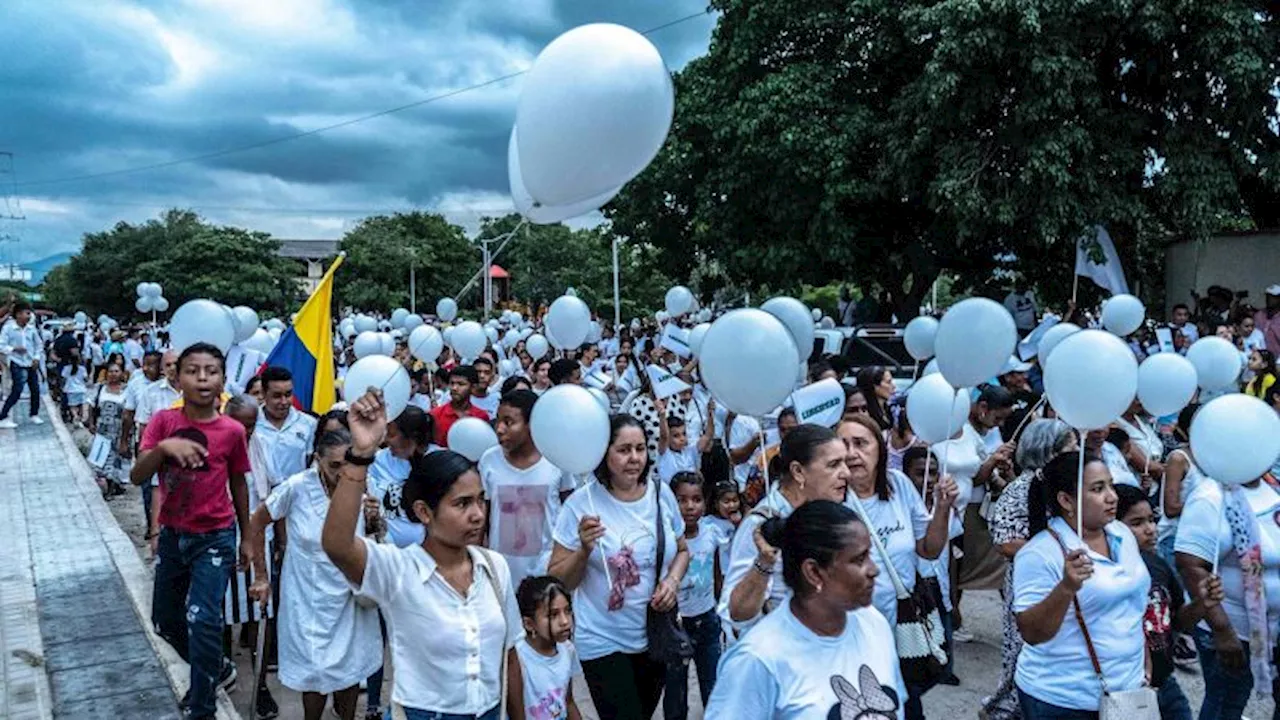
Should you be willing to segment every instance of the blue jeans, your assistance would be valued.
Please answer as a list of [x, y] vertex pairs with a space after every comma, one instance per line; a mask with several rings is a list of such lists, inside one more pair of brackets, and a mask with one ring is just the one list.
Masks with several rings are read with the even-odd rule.
[[[721, 653], [721, 622], [714, 608], [702, 615], [681, 618], [681, 622], [692, 642], [694, 650], [693, 662], [696, 669], [701, 699], [705, 707], [716, 681], [716, 672]], [[688, 713], [688, 678], [687, 665], [682, 662], [669, 664], [667, 668], [663, 704], [664, 720], [685, 720]]]
[[1023, 717], [1023, 720], [1098, 720], [1100, 714], [1096, 711], [1089, 711], [1065, 708], [1042, 701], [1026, 693], [1018, 688], [1018, 695]]
[[1189, 701], [1174, 676], [1170, 675], [1157, 690], [1158, 703], [1162, 720], [1192, 720], [1192, 714]]
[[[1248, 666], [1237, 672], [1226, 669], [1221, 665], [1211, 632], [1202, 628], [1196, 628], [1194, 635], [1205, 685], [1205, 693], [1198, 720], [1240, 720], [1253, 688], [1253, 676]], [[1245, 647], [1246, 660], [1249, 653], [1247, 643], [1242, 643]]]
[[29, 368], [18, 365], [11, 360], [9, 366], [12, 382], [12, 387], [0, 413], [0, 421], [8, 418], [10, 412], [20, 399], [24, 386], [29, 389], [30, 401], [30, 416], [34, 417], [38, 415], [40, 395], [39, 388], [39, 371], [34, 365]]
[[[368, 677], [366, 682], [367, 688], [367, 705], [368, 709], [376, 711], [381, 707], [381, 693], [384, 676], [384, 667], [380, 666], [372, 675]], [[387, 639], [385, 621], [379, 609], [379, 620], [382, 642], [382, 647], [385, 648]]]
[[[480, 715], [444, 713], [433, 711], [421, 710], [404, 707], [406, 720], [499, 720], [499, 705], [495, 707]], [[385, 716], [385, 720], [391, 720], [391, 710], [387, 709]]]
[[157, 634], [172, 646], [191, 667], [190, 715], [195, 719], [216, 714], [216, 688], [223, 666], [222, 634], [224, 623], [223, 599], [237, 560], [236, 535], [235, 527], [201, 534], [185, 534], [164, 527], [159, 534], [155, 570], [152, 618]]

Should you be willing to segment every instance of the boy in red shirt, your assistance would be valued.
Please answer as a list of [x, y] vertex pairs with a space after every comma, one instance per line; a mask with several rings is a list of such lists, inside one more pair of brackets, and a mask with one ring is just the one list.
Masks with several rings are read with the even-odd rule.
[[473, 405], [471, 401], [472, 390], [479, 380], [476, 370], [470, 366], [458, 366], [449, 371], [448, 382], [450, 397], [450, 403], [438, 406], [429, 412], [433, 419], [435, 444], [444, 448], [448, 448], [448, 433], [454, 423], [463, 418], [474, 417], [490, 423], [491, 419], [486, 411]]
[[218, 348], [201, 342], [184, 349], [177, 361], [178, 383], [183, 395], [183, 406], [155, 413], [146, 427], [130, 479], [140, 485], [159, 472], [160, 530], [157, 553], [152, 618], [156, 631], [191, 665], [191, 689], [185, 701], [191, 719], [200, 720], [216, 716], [216, 688], [234, 685], [236, 667], [224, 658], [222, 646], [223, 599], [237, 560], [248, 568], [247, 546], [242, 546], [237, 558], [236, 523], [248, 537], [248, 497], [245, 476], [250, 470], [244, 426], [217, 411], [224, 382], [225, 358]]

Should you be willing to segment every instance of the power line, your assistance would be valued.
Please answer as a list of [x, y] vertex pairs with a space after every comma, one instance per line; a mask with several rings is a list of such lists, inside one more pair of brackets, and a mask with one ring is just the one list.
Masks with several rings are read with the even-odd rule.
[[[212, 159], [271, 146], [319, 134], [454, 97], [458, 95], [502, 83], [526, 74], [528, 69], [498, 77], [470, 86], [446, 92], [417, 101], [329, 125], [268, 140], [153, 164], [80, 175], [18, 183], [18, 187], [34, 187], [85, 181], [168, 168], [178, 165]], [[686, 16], [640, 32], [644, 35], [649, 35], [709, 14], [711, 10], [708, 6], [706, 10]]]
[[151, 209], [167, 209], [171, 208], [207, 211], [257, 213], [263, 214], [370, 215], [419, 212], [436, 213], [446, 215], [455, 214], [505, 214], [517, 212], [513, 207], [475, 207], [437, 208], [417, 206], [368, 208], [340, 207], [286, 207], [210, 205], [177, 201], [165, 202], [137, 202], [87, 200], [79, 202], [92, 206], [121, 207], [133, 207]]

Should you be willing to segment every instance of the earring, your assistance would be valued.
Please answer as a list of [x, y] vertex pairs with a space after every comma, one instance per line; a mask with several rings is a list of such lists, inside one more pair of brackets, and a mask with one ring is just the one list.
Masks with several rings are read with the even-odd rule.
[[823, 586], [822, 584], [818, 584], [815, 589], [815, 593], [821, 594], [823, 590]]

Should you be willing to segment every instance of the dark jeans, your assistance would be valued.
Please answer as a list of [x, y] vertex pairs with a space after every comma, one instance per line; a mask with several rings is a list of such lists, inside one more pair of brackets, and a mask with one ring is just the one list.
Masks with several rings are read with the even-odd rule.
[[1170, 675], [1157, 690], [1158, 703], [1162, 720], [1192, 720], [1192, 714], [1189, 701], [1174, 676]]
[[237, 561], [236, 530], [232, 528], [201, 534], [186, 534], [165, 528], [160, 531], [155, 569], [152, 618], [157, 634], [169, 643], [191, 667], [190, 715], [196, 718], [215, 715], [216, 710], [216, 686], [223, 666], [222, 635], [224, 623], [223, 600]]
[[[498, 705], [490, 710], [480, 715], [458, 714], [421, 710], [405, 707], [404, 712], [407, 720], [496, 720], [500, 717]], [[387, 719], [392, 715], [389, 709], [386, 714]]]
[[650, 720], [658, 705], [666, 676], [666, 669], [664, 665], [650, 659], [645, 652], [633, 654], [615, 653], [592, 660], [583, 660], [581, 664], [591, 697], [601, 720]]
[[[367, 688], [367, 707], [371, 710], [376, 710], [380, 708], [381, 704], [381, 693], [385, 667], [381, 666], [366, 680]], [[382, 642], [382, 646], [385, 648], [387, 640], [386, 635], [386, 627], [384, 619], [380, 610], [378, 614], [381, 632]]]
[[0, 421], [8, 418], [10, 412], [20, 399], [24, 386], [29, 389], [30, 401], [30, 416], [34, 417], [38, 415], [40, 395], [39, 390], [39, 369], [34, 365], [29, 368], [18, 365], [11, 360], [9, 366], [12, 382], [12, 387], [0, 413]]
[[[1201, 628], [1196, 628], [1194, 635], [1205, 685], [1205, 693], [1198, 720], [1240, 720], [1253, 690], [1253, 678], [1250, 670], [1247, 666], [1236, 673], [1221, 666], [1211, 632]], [[1250, 654], [1247, 643], [1243, 642], [1246, 662]]]
[[153, 491], [153, 487], [149, 478], [141, 485], [141, 493], [143, 505], [148, 531], [151, 532], [151, 518]]
[[1098, 720], [1100, 714], [1096, 711], [1089, 711], [1064, 708], [1039, 700], [1024, 692], [1019, 687], [1018, 692], [1020, 705], [1022, 709], [1023, 720]]
[[[703, 615], [682, 618], [682, 625], [690, 637], [694, 648], [693, 662], [696, 669], [701, 699], [705, 707], [716, 681], [716, 671], [721, 653], [721, 622], [714, 608]], [[682, 662], [669, 664], [666, 671], [665, 692], [663, 699], [663, 711], [665, 720], [685, 720], [688, 713], [688, 665]]]

